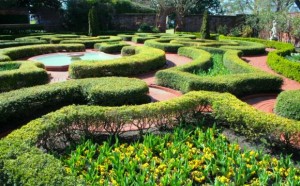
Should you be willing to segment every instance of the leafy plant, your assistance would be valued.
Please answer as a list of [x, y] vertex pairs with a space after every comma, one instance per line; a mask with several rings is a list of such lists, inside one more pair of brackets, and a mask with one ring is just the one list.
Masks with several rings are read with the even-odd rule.
[[203, 16], [201, 28], [200, 32], [201, 34], [201, 38], [204, 39], [209, 39], [210, 37], [210, 31], [209, 14], [208, 10], [205, 10]]

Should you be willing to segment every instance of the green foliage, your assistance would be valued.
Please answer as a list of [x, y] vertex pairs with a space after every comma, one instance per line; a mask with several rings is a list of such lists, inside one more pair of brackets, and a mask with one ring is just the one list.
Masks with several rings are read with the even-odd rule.
[[[116, 59], [103, 61], [99, 61], [95, 60], [91, 61], [86, 60], [73, 62], [69, 67], [69, 74], [71, 78], [77, 78], [75, 79], [91, 77], [116, 76], [130, 76], [139, 74], [147, 72], [158, 69], [164, 66], [166, 63], [165, 53], [160, 50], [148, 47], [136, 47], [133, 55]], [[130, 46], [130, 53], [134, 52]], [[122, 50], [127, 50], [125, 46]]]
[[108, 53], [120, 53], [123, 47], [127, 46], [131, 46], [130, 45], [124, 42], [107, 42], [103, 43], [96, 43], [94, 46], [94, 48], [103, 52]]
[[46, 71], [44, 69], [44, 65], [40, 63], [35, 62], [21, 61], [15, 61], [13, 62], [1, 62], [0, 65], [0, 92], [5, 92], [24, 87], [28, 87], [38, 85], [44, 84], [48, 83], [48, 75]]
[[206, 71], [200, 70], [196, 72], [197, 75], [205, 77], [205, 76], [209, 76], [226, 75], [231, 74], [231, 73], [223, 64], [223, 54], [217, 53], [216, 53], [212, 55], [213, 66]]
[[267, 74], [250, 66], [238, 57], [239, 52], [230, 50], [225, 52], [223, 58], [223, 65], [233, 74], [213, 77], [200, 77], [191, 73], [201, 70], [207, 71], [208, 69], [212, 67], [211, 56], [209, 53], [199, 49], [187, 47], [183, 47], [178, 49], [178, 54], [194, 59], [191, 63], [181, 66], [159, 71], [155, 74], [156, 78], [157, 84], [173, 88], [184, 92], [188, 92], [194, 90], [205, 90], [223, 92], [229, 92], [235, 95], [242, 95], [265, 92], [279, 91], [282, 84], [282, 79], [277, 76]]
[[96, 6], [92, 6], [88, 13], [88, 20], [89, 30], [88, 32], [90, 36], [97, 36], [99, 34], [100, 28], [99, 24], [98, 21], [99, 23]]
[[295, 90], [293, 91], [285, 91], [279, 94], [279, 95], [277, 98], [276, 104], [275, 107], [275, 113], [281, 116], [291, 119], [300, 120], [300, 92], [299, 90]]
[[221, 46], [220, 48], [224, 49], [239, 50], [245, 55], [255, 55], [264, 54], [265, 52], [265, 45], [260, 43], [253, 42], [247, 41], [234, 41], [236, 42], [240, 45], [236, 46]]
[[100, 145], [94, 143], [90, 140], [78, 145], [72, 152], [62, 157], [66, 171], [71, 176], [82, 177], [87, 185], [107, 185], [111, 184], [130, 185], [134, 184], [143, 185], [158, 185], [156, 184], [177, 185], [209, 184], [212, 185], [244, 185], [249, 183], [261, 185], [274, 184], [300, 184], [300, 180], [296, 178], [300, 175], [300, 169], [292, 163], [289, 157], [280, 157], [280, 159], [275, 158], [263, 153], [262, 151], [244, 150], [236, 143], [230, 144], [224, 135], [220, 134], [214, 128], [210, 128], [204, 131], [199, 128], [192, 130], [188, 130], [176, 128], [174, 133], [168, 133], [160, 136], [151, 134], [145, 136], [142, 141], [129, 144], [117, 141], [114, 145], [110, 142], [105, 142]]
[[111, 77], [112, 78], [89, 79], [74, 81], [69, 81], [62, 83], [51, 84], [28, 88], [25, 88], [0, 94], [1, 101], [0, 106], [1, 113], [0, 126], [15, 121], [24, 117], [30, 117], [41, 109], [55, 109], [66, 105], [82, 103], [93, 104], [107, 105], [111, 106], [127, 104], [137, 104], [149, 102], [149, 98], [146, 94], [148, 93], [148, 88], [145, 82], [135, 79]]
[[209, 14], [207, 10], [205, 10], [203, 16], [201, 28], [200, 32], [201, 34], [202, 39], [209, 39], [210, 37], [210, 27], [209, 23], [210, 25], [209, 21], [210, 23], [209, 18]]
[[[224, 94], [213, 92], [198, 91], [200, 92], [191, 92], [177, 98], [167, 101], [134, 106], [112, 107], [91, 106], [83, 105], [75, 105], [69, 106], [48, 114], [38, 119], [32, 121], [18, 130], [16, 130], [0, 141], [0, 180], [2, 185], [8, 184], [25, 185], [48, 185], [85, 185], [81, 177], [77, 179], [70, 175], [62, 164], [61, 161], [49, 154], [45, 154], [45, 150], [58, 150], [59, 147], [69, 144], [69, 140], [73, 137], [78, 140], [79, 135], [83, 137], [87, 135], [95, 136], [99, 132], [88, 129], [96, 128], [111, 134], [120, 134], [124, 126], [134, 126], [141, 130], [146, 127], [157, 126], [173, 126], [181, 122], [184, 118], [197, 112], [202, 111], [201, 108], [211, 105], [213, 110], [212, 115], [217, 121], [226, 122], [231, 127], [241, 129], [246, 128], [254, 134], [257, 134], [260, 139], [263, 135], [266, 139], [272, 139], [275, 143], [284, 144], [289, 141], [297, 143], [298, 138], [293, 138], [293, 134], [299, 134], [300, 131], [299, 122], [280, 117], [273, 114], [267, 114], [259, 111], [245, 103], [240, 101], [234, 96], [228, 93]], [[219, 138], [215, 136], [212, 130], [208, 130], [206, 136], [200, 132], [194, 133], [198, 137], [212, 144], [217, 144], [211, 150], [217, 150], [218, 153], [213, 153], [214, 158], [206, 162], [211, 163], [219, 160], [218, 155], [226, 159], [227, 151], [222, 149], [230, 147], [226, 145], [225, 139], [221, 136]], [[244, 161], [248, 162], [255, 161], [256, 157], [255, 152], [244, 151], [244, 155], [240, 155], [238, 146], [231, 146], [231, 151], [238, 152], [230, 155], [235, 156], [242, 162], [234, 162], [238, 164], [236, 172], [251, 169]], [[278, 180], [281, 172], [284, 174], [286, 169], [290, 168], [291, 172], [293, 167], [290, 160], [286, 158], [286, 161], [281, 160], [272, 162], [274, 166], [282, 166], [283, 169], [277, 174]], [[173, 138], [164, 138], [173, 142], [166, 152], [176, 147], [176, 151], [171, 153], [177, 157], [180, 150], [184, 150], [182, 153], [193, 152], [185, 149], [185, 145], [176, 146]], [[270, 164], [268, 158], [257, 161], [268, 161], [259, 166], [251, 165], [255, 170], [268, 167]], [[152, 144], [160, 150], [160, 144], [162, 139], [148, 142], [148, 146]], [[215, 166], [207, 166], [208, 170], [216, 169], [214, 173], [218, 173], [223, 170]], [[267, 176], [264, 172], [257, 174], [262, 180], [266, 181]], [[209, 153], [209, 151], [205, 151], [203, 146], [196, 149], [204, 153]], [[188, 141], [194, 146], [197, 144], [197, 140]], [[66, 141], [62, 140], [56, 141], [60, 139], [67, 139], [63, 137], [71, 137]], [[192, 133], [188, 133], [189, 138], [183, 138], [189, 140]], [[177, 161], [173, 162], [169, 162], [167, 166]], [[181, 179], [176, 178], [176, 183]], [[279, 172], [274, 168], [273, 172]], [[151, 156], [150, 152], [145, 155]], [[65, 91], [69, 89], [64, 86]], [[43, 147], [43, 152], [39, 147]], [[243, 180], [242, 178], [232, 178]], [[140, 153], [138, 150], [134, 153]], [[229, 166], [233, 165], [233, 161]], [[289, 173], [293, 176], [293, 172]], [[177, 139], [180, 139], [179, 134]], [[183, 141], [188, 147], [188, 144]], [[118, 162], [115, 162], [116, 167]], [[292, 145], [288, 143], [285, 145]]]
[[38, 33], [43, 32], [45, 31], [44, 26], [45, 25], [39, 24], [7, 24], [1, 25], [0, 23], [0, 34], [21, 34]]
[[219, 25], [217, 28], [217, 32], [218, 34], [227, 35], [229, 33], [228, 28], [226, 25]]
[[160, 49], [166, 52], [175, 53], [177, 53], [177, 51], [180, 47], [184, 46], [182, 44], [170, 43], [171, 39], [153, 39], [145, 41], [145, 46], [147, 46]]
[[136, 36], [132, 37], [132, 41], [136, 43], [143, 43], [147, 40], [154, 39], [158, 38], [155, 36], [148, 35], [150, 36]]
[[64, 44], [73, 44], [71, 43], [78, 44], [84, 44], [85, 48], [94, 48], [94, 46], [96, 43], [109, 42], [117, 42], [123, 40], [120, 37], [116, 36], [101, 36], [97, 37], [92, 37], [72, 39], [67, 40], [63, 40], [59, 43]]
[[283, 75], [289, 78], [293, 79], [297, 81], [300, 81], [300, 72], [299, 74], [300, 68], [300, 63], [296, 63], [285, 58], [284, 56], [286, 56], [295, 51], [295, 47], [292, 44], [266, 40], [254, 38], [250, 38], [230, 37], [222, 36], [222, 38], [227, 39], [232, 39], [239, 40], [256, 42], [261, 43], [270, 48], [274, 48], [278, 50], [276, 50], [268, 53], [268, 55], [267, 62], [269, 67], [270, 67], [278, 73]]
[[65, 52], [75, 52], [84, 51], [85, 49], [83, 45], [81, 44], [43, 44], [45, 45], [40, 45], [24, 46], [8, 48], [2, 49], [0, 52], [0, 56], [3, 56], [4, 61], [5, 60], [9, 59], [14, 60], [30, 57], [43, 54], [60, 52], [64, 51]]
[[4, 42], [1, 42], [0, 44], [0, 48], [6, 48], [10, 47], [23, 46], [30, 45], [43, 44], [47, 44], [47, 41], [43, 40], [34, 40], [22, 41], [8, 40]]

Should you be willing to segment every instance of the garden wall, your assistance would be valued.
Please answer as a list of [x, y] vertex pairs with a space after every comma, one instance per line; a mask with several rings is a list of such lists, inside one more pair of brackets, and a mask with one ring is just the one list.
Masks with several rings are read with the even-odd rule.
[[155, 26], [156, 20], [156, 14], [118, 14], [120, 15], [115, 15], [112, 19], [112, 30], [125, 31], [137, 31], [139, 27], [142, 23], [145, 23], [152, 26]]

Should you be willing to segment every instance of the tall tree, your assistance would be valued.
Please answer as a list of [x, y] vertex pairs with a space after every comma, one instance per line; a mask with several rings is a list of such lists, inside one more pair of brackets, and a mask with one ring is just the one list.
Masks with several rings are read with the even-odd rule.
[[49, 8], [58, 9], [61, 7], [63, 0], [0, 0], [1, 7], [6, 8], [10, 8], [21, 7], [26, 8], [32, 12], [33, 12], [40, 8]]

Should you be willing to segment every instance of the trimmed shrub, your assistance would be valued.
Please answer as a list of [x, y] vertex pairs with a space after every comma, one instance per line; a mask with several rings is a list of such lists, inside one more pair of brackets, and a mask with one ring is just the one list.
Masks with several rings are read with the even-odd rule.
[[296, 120], [300, 120], [300, 90], [294, 90], [292, 91], [287, 91], [281, 92], [277, 98], [275, 108], [275, 113], [279, 115], [287, 118]]
[[[55, 158], [51, 155], [45, 153], [46, 149], [54, 149], [56, 143], [68, 145], [68, 141], [79, 136], [75, 134], [88, 135], [94, 135], [98, 133], [95, 129], [100, 129], [111, 134], [119, 134], [124, 126], [137, 126], [140, 130], [145, 127], [154, 125], [158, 126], [162, 125], [173, 126], [180, 123], [180, 119], [187, 115], [202, 111], [200, 106], [204, 106], [211, 105], [213, 110], [212, 116], [218, 121], [226, 122], [232, 127], [242, 128], [246, 127], [270, 139], [274, 139], [278, 143], [284, 143], [280, 138], [300, 132], [300, 123], [295, 121], [279, 117], [273, 114], [268, 114], [261, 112], [241, 101], [232, 95], [201, 91], [202, 92], [191, 92], [180, 97], [168, 101], [152, 103], [138, 106], [114, 107], [88, 106], [69, 106], [32, 121], [20, 129], [15, 131], [0, 141], [0, 184], [21, 185], [79, 185], [83, 184], [81, 179], [76, 179], [68, 174], [59, 159]], [[178, 117], [178, 121], [173, 119]]]
[[292, 44], [266, 40], [254, 38], [250, 38], [232, 37], [223, 36], [220, 38], [227, 39], [232, 39], [239, 40], [256, 42], [261, 43], [270, 48], [274, 48], [278, 50], [270, 52], [269, 51], [267, 62], [268, 66], [278, 73], [295, 80], [299, 82], [300, 82], [300, 63], [296, 63], [285, 58], [284, 56], [289, 55], [293, 52], [295, 51], [295, 47]]
[[244, 41], [235, 41], [240, 45], [236, 46], [222, 46], [219, 48], [226, 49], [235, 50], [239, 50], [243, 52], [244, 55], [255, 55], [264, 54], [265, 52], [265, 45], [263, 44], [258, 43], [254, 42]]
[[182, 44], [170, 43], [171, 39], [153, 39], [145, 41], [145, 46], [147, 46], [160, 49], [166, 52], [175, 53], [177, 53], [178, 49], [183, 46]]
[[70, 77], [76, 79], [92, 77], [115, 76], [131, 76], [147, 72], [158, 69], [164, 66], [166, 63], [165, 53], [161, 50], [142, 46], [144, 47], [135, 47], [134, 52], [132, 46], [128, 49], [125, 47], [121, 50], [128, 50], [129, 50], [129, 54], [135, 52], [134, 55], [110, 60], [104, 60], [100, 61], [94, 60], [87, 60], [75, 61], [69, 65], [69, 73]]
[[132, 36], [132, 41], [136, 43], [143, 43], [147, 40], [154, 39], [158, 38], [154, 36], [134, 36], [133, 38]]
[[203, 39], [209, 39], [210, 37], [210, 33], [209, 18], [209, 14], [207, 10], [205, 10], [203, 16], [201, 28], [200, 32], [202, 40]]
[[123, 34], [118, 34], [117, 36], [122, 38], [123, 41], [132, 41], [132, 37], [136, 36], [137, 35]]
[[34, 40], [22, 41], [18, 41], [10, 40], [12, 41], [0, 42], [0, 48], [16, 47], [17, 46], [33, 45], [40, 44], [47, 44], [47, 41], [43, 40]]
[[220, 47], [225, 45], [226, 46], [237, 46], [239, 45], [238, 42], [232, 41], [221, 41], [209, 40], [199, 39], [193, 40], [175, 39], [171, 41], [171, 43], [175, 43], [182, 44], [185, 46], [196, 47]]
[[4, 92], [24, 87], [28, 87], [38, 85], [45, 84], [49, 81], [47, 72], [44, 69], [44, 65], [41, 63], [36, 62], [20, 61], [16, 61], [12, 62], [4, 62], [0, 63], [0, 92]]
[[85, 50], [84, 45], [80, 44], [45, 44], [43, 45], [39, 45], [25, 46], [15, 47], [3, 49], [0, 52], [0, 56], [3, 56], [3, 59], [6, 60], [9, 58], [12, 60], [16, 60], [18, 59], [25, 58], [33, 56], [51, 53], [62, 52], [78, 52], [83, 51]]
[[88, 19], [89, 31], [88, 31], [90, 36], [94, 36], [98, 35], [100, 30], [100, 26], [98, 17], [97, 13], [97, 9], [95, 5], [93, 5], [89, 10], [88, 15]]
[[96, 43], [94, 46], [94, 48], [103, 52], [108, 53], [120, 53], [123, 47], [127, 46], [131, 46], [130, 45], [124, 42], [109, 42], [105, 43]]
[[14, 36], [12, 35], [0, 35], [0, 40], [10, 40], [14, 39]]
[[64, 44], [84, 44], [86, 48], [93, 48], [96, 43], [111, 42], [123, 41], [122, 40], [120, 37], [114, 36], [110, 36], [110, 38], [106, 38], [106, 37], [103, 39], [99, 38], [95, 38], [77, 39], [63, 40], [59, 43]]
[[40, 110], [45, 109], [58, 108], [66, 105], [84, 103], [98, 105], [114, 106], [128, 104], [139, 104], [151, 101], [147, 95], [149, 89], [146, 83], [140, 80], [132, 78], [112, 77], [107, 77], [96, 79], [74, 80], [65, 82], [20, 89], [0, 94], [1, 101], [0, 104], [0, 127], [10, 122], [15, 121], [24, 117], [30, 117]]
[[206, 70], [212, 66], [211, 60], [211, 56], [209, 53], [199, 49], [187, 47], [183, 47], [178, 50], [178, 54], [181, 55], [192, 58], [194, 60], [190, 64], [159, 71], [155, 74], [156, 78], [157, 84], [173, 88], [184, 92], [188, 92], [194, 90], [205, 90], [223, 92], [228, 92], [238, 96], [264, 92], [270, 92], [279, 91], [283, 81], [280, 77], [268, 74], [252, 67], [248, 65], [238, 57], [238, 51], [226, 51], [223, 58], [225, 66], [231, 71], [232, 75], [222, 75], [214, 77], [200, 77], [192, 73], [202, 70]]

